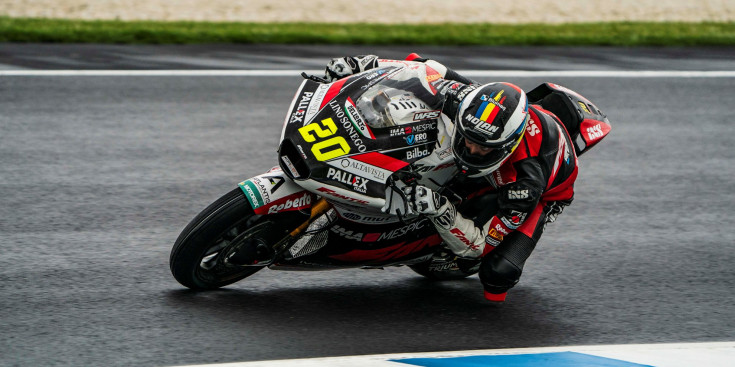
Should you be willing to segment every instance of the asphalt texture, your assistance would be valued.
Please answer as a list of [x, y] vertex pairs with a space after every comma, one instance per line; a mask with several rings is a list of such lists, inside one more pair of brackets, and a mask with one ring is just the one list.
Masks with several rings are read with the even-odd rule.
[[[608, 114], [614, 130], [600, 145], [581, 157], [575, 202], [547, 230], [506, 303], [497, 307], [485, 301], [478, 278], [447, 282], [430, 282], [406, 268], [312, 272], [262, 271], [225, 289], [207, 292], [187, 291], [174, 280], [168, 269], [168, 254], [179, 232], [200, 210], [243, 180], [275, 165], [275, 152], [284, 115], [300, 77], [196, 77], [0, 76], [0, 338], [0, 366], [159, 366], [367, 354], [567, 345], [731, 341], [735, 338], [735, 232], [735, 138], [730, 108], [735, 90], [734, 78], [554, 78], [556, 82], [581, 92]], [[6, 45], [0, 45], [0, 69], [186, 68], [318, 69], [333, 55], [371, 53], [397, 58], [417, 49], [287, 46], [182, 46]], [[588, 70], [735, 70], [734, 50], [694, 49], [466, 48], [457, 68]], [[452, 56], [435, 47], [418, 50], [452, 66]], [[517, 78], [513, 82], [530, 90], [545, 78]]]

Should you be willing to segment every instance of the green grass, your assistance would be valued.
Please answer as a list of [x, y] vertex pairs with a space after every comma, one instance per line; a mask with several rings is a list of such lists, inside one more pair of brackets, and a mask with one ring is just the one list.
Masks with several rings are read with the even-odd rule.
[[397, 44], [434, 45], [559, 45], [652, 46], [735, 45], [735, 23], [627, 22], [564, 24], [557, 25], [539, 24], [506, 25], [494, 24], [478, 24], [384, 25], [378, 24], [244, 23], [125, 21], [88, 21], [0, 17], [0, 42], [79, 43], [152, 44], [235, 43], [248, 44], [262, 43], [283, 44], [357, 44], [386, 45]]

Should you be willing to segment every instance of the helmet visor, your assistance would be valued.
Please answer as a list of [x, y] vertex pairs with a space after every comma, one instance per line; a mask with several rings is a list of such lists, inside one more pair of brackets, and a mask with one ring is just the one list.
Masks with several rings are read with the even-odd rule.
[[[455, 138], [453, 144], [453, 149], [455, 153], [455, 157], [463, 164], [470, 168], [481, 169], [485, 169], [497, 164], [506, 158], [510, 153], [506, 147], [494, 148], [484, 146], [476, 142], [460, 133]], [[474, 144], [482, 147], [481, 151], [474, 154], [471, 153], [471, 150], [468, 146], [467, 141]]]

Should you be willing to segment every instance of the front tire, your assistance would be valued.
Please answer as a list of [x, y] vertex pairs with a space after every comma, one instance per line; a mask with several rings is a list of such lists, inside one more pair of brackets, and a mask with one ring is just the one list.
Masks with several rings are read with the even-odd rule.
[[240, 188], [236, 188], [223, 196], [210, 205], [189, 223], [176, 240], [170, 256], [170, 269], [175, 279], [184, 286], [195, 290], [216, 289], [234, 283], [259, 271], [262, 267], [253, 266], [245, 267], [228, 264], [224, 261], [223, 251], [234, 239], [249, 235], [253, 231], [260, 232], [267, 223], [257, 223], [261, 216], [256, 215]]

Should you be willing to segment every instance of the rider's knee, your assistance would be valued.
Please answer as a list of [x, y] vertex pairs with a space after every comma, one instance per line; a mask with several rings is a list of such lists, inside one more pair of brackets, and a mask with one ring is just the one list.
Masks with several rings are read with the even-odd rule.
[[495, 249], [488, 254], [483, 258], [479, 272], [480, 279], [486, 291], [493, 294], [500, 294], [505, 292], [517, 284], [521, 276], [523, 267], [527, 259], [535, 248], [537, 240], [527, 236], [519, 232], [515, 232], [505, 237], [507, 238]]
[[522, 267], [515, 264], [501, 254], [496, 254], [492, 252], [483, 258], [479, 272], [479, 276], [485, 290], [486, 291], [493, 294], [499, 294], [504, 293], [517, 284], [520, 278], [522, 271]]

